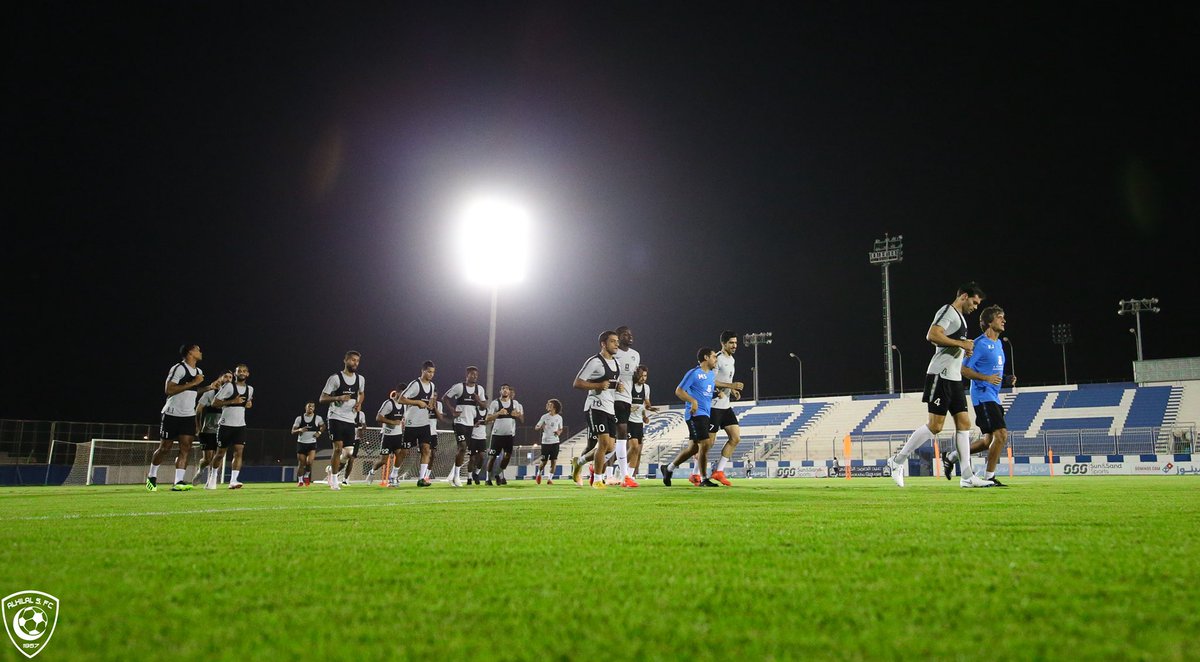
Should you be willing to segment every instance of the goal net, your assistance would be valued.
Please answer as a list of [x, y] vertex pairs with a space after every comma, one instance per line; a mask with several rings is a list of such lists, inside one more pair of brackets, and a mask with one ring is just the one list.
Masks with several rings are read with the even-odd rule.
[[[145, 482], [153, 454], [160, 444], [158, 440], [140, 440], [94, 439], [88, 442], [77, 445], [73, 465], [63, 485], [122, 484], [136, 484]], [[202, 455], [200, 444], [193, 443], [189, 457], [187, 479], [191, 480]], [[174, 462], [179, 449], [176, 444], [160, 471], [174, 471]]]

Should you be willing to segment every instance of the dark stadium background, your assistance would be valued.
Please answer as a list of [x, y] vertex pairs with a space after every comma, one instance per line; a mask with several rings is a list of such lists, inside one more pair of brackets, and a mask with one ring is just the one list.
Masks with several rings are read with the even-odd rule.
[[[246, 361], [260, 395], [250, 426], [286, 427], [350, 348], [361, 350], [372, 412], [392, 385], [414, 378], [423, 359], [437, 360], [443, 392], [469, 363], [486, 363], [488, 293], [465, 283], [452, 258], [450, 216], [466, 195], [485, 186], [507, 191], [530, 206], [538, 228], [530, 277], [501, 292], [496, 380], [512, 382], [531, 414], [550, 396], [567, 402], [569, 424], [578, 429], [581, 398], [569, 385], [602, 329], [628, 323], [651, 370], [656, 401], [665, 402], [700, 345], [715, 344], [721, 329], [775, 332], [760, 358], [763, 396], [796, 395], [795, 351], [804, 359], [805, 394], [877, 391], [884, 388], [880, 274], [865, 255], [885, 232], [905, 236], [905, 261], [893, 269], [894, 330], [910, 391], [918, 384], [930, 351], [922, 337], [933, 313], [961, 281], [975, 278], [1006, 311], [1022, 383], [1061, 382], [1060, 354], [1050, 340], [1050, 323], [1071, 322], [1076, 342], [1068, 348], [1070, 380], [1129, 379], [1135, 346], [1117, 299], [1159, 296], [1163, 312], [1143, 319], [1146, 358], [1194, 355], [1195, 226], [1200, 185], [1193, 88], [1200, 15], [1194, 4], [977, 5], [877, 3], [743, 9], [724, 4], [479, 3], [361, 9], [289, 3], [48, 3], [25, 3], [9, 12], [6, 45], [6, 225], [3, 418], [153, 422], [162, 403], [162, 381], [181, 341], [201, 343], [208, 373]], [[741, 351], [738, 377], [750, 382], [751, 353]]]

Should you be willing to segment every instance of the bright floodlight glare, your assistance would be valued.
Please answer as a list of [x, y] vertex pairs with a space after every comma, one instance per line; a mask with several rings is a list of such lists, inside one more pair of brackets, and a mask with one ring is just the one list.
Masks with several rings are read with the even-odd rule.
[[495, 286], [519, 282], [525, 277], [530, 237], [530, 216], [526, 210], [510, 202], [494, 198], [481, 198], [469, 203], [462, 212], [460, 226], [460, 257], [467, 279], [473, 282]]

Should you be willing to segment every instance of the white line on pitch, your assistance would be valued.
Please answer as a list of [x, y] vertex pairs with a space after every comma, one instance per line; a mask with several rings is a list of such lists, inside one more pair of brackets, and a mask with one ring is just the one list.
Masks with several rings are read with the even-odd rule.
[[0, 521], [28, 521], [70, 519], [102, 519], [128, 517], [145, 517], [243, 512], [339, 509], [352, 509], [461, 503], [483, 504], [497, 502], [562, 499], [571, 497], [563, 496], [524, 497], [506, 497], [482, 500], [464, 499], [447, 499], [427, 501], [372, 503], [362, 504], [292, 505], [286, 505], [262, 507], [248, 507], [212, 508], [193, 510], [84, 514], [76, 513], [55, 515], [0, 518]]

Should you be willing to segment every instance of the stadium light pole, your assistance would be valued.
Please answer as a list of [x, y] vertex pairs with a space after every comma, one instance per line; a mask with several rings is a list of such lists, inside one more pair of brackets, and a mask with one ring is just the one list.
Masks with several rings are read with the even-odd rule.
[[1150, 312], [1157, 313], [1161, 310], [1157, 305], [1159, 301], [1156, 297], [1147, 299], [1129, 300], [1123, 300], [1119, 301], [1119, 306], [1118, 315], [1134, 315], [1136, 319], [1136, 330], [1134, 333], [1136, 339], [1137, 359], [1139, 362], [1143, 360], [1142, 341], [1142, 331], [1140, 319], [1141, 312]]
[[798, 365], [799, 375], [799, 399], [802, 400], [803, 398], [803, 369], [802, 360], [794, 353], [789, 353], [789, 356], [797, 361]]
[[486, 387], [487, 397], [495, 397], [494, 386], [495, 353], [499, 288], [503, 285], [518, 283], [525, 278], [531, 222], [529, 213], [522, 207], [509, 201], [492, 197], [481, 197], [471, 201], [462, 210], [460, 220], [460, 259], [468, 281], [489, 287], [491, 291]]
[[891, 349], [897, 353], [898, 365], [899, 389], [902, 395], [904, 391], [903, 380], [903, 368], [902, 353], [896, 344], [892, 344]]
[[885, 237], [881, 240], [875, 240], [873, 247], [869, 254], [870, 264], [882, 266], [883, 298], [883, 308], [885, 343], [886, 385], [888, 394], [894, 393], [894, 375], [892, 359], [892, 350], [893, 346], [891, 322], [889, 265], [901, 262], [903, 257], [903, 236], [889, 237], [885, 232]]
[[1073, 337], [1070, 323], [1051, 324], [1052, 340], [1055, 344], [1061, 345], [1062, 353], [1064, 377], [1063, 381], [1064, 385], [1068, 383], [1066, 355], [1066, 345], [1073, 342]]
[[758, 382], [759, 369], [758, 354], [758, 346], [772, 344], [772, 332], [756, 332], [744, 334], [744, 343], [754, 348], [754, 360], [753, 381], [754, 401], [757, 402], [760, 396]]

